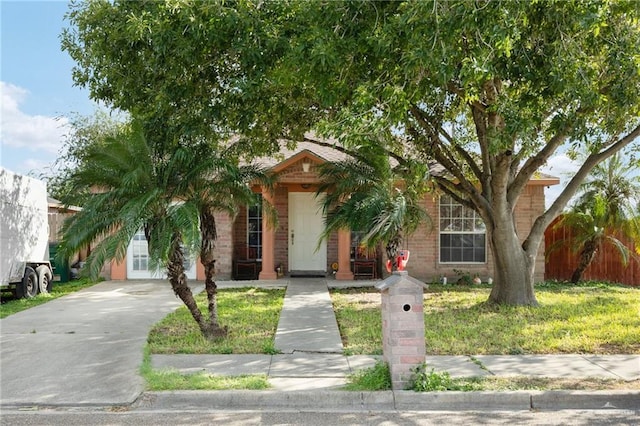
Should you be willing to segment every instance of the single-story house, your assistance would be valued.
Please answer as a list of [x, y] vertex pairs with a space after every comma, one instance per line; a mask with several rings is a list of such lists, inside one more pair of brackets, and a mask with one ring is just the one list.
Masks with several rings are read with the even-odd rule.
[[[315, 195], [319, 182], [317, 167], [320, 163], [343, 160], [345, 154], [333, 148], [309, 142], [299, 142], [294, 150], [283, 148], [278, 156], [260, 159], [257, 163], [270, 168], [278, 177], [278, 182], [274, 193], [262, 192], [257, 185], [254, 189], [275, 206], [278, 216], [278, 226], [273, 230], [262, 216], [262, 208], [258, 206], [243, 207], [234, 219], [222, 213], [217, 216], [218, 238], [216, 248], [217, 254], [217, 279], [249, 279], [272, 280], [284, 275], [334, 275], [336, 280], [350, 280], [362, 278], [379, 278], [385, 271], [383, 267], [384, 254], [362, 250], [358, 243], [358, 235], [347, 230], [337, 232], [318, 246], [319, 237], [324, 225], [322, 211]], [[429, 283], [446, 276], [451, 283], [465, 275], [486, 280], [492, 276], [493, 262], [482, 220], [471, 210], [460, 205], [447, 196], [427, 195], [423, 205], [433, 220], [433, 229], [422, 226], [413, 234], [406, 238], [403, 249], [409, 251], [410, 255], [406, 269], [412, 275]], [[109, 264], [106, 273], [111, 279], [139, 279], [160, 278], [164, 275], [149, 270], [146, 242], [142, 233], [132, 239], [125, 262]], [[516, 210], [517, 227], [527, 230], [545, 207], [544, 187], [559, 184], [559, 179], [541, 174], [529, 182], [518, 202]], [[188, 265], [188, 278], [204, 280], [204, 267], [196, 260]], [[540, 247], [535, 279], [544, 279], [544, 247]]]

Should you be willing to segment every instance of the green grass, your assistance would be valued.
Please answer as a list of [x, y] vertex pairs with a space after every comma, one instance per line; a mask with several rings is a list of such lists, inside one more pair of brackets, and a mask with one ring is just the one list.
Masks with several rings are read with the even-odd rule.
[[[536, 292], [541, 308], [521, 308], [489, 306], [485, 303], [490, 290], [487, 286], [431, 286], [425, 293], [425, 319], [428, 354], [493, 354], [581, 352], [604, 353], [640, 353], [640, 289], [593, 283], [588, 285], [575, 286], [552, 284], [538, 286]], [[218, 295], [220, 323], [229, 327], [229, 336], [213, 342], [204, 340], [186, 309], [182, 307], [155, 325], [150, 334], [147, 353], [274, 353], [273, 340], [284, 296], [284, 290], [245, 289], [222, 289]], [[381, 354], [381, 340], [380, 292], [371, 288], [332, 291], [332, 298], [347, 354]], [[425, 375], [424, 389], [491, 390], [542, 390], [565, 389], [603, 390], [610, 389], [640, 389], [640, 381], [627, 382], [601, 379], [556, 379], [525, 377], [493, 377], [453, 379], [428, 371]], [[223, 377], [203, 373], [184, 375], [174, 370], [152, 370], [148, 356], [141, 370], [150, 390], [204, 389], [263, 389], [269, 387], [266, 376]], [[346, 390], [388, 390], [388, 369], [383, 363], [351, 375]], [[197, 296], [201, 308], [205, 308], [206, 298], [204, 294]]]
[[149, 349], [148, 345], [145, 349], [143, 363], [140, 369], [141, 376], [146, 380], [146, 384], [147, 390], [154, 391], [191, 390], [260, 390], [270, 388], [266, 375], [221, 376], [208, 374], [204, 372], [193, 374], [180, 374], [177, 370], [167, 369], [154, 370], [151, 366]]
[[29, 299], [15, 299], [11, 298], [5, 299], [4, 296], [0, 305], [0, 318], [4, 318], [8, 316], [16, 313], [48, 302], [55, 299], [88, 287], [95, 285], [99, 281], [93, 281], [86, 278], [75, 280], [65, 283], [54, 282], [51, 293], [47, 294], [40, 294], [33, 298]]
[[[271, 354], [276, 352], [273, 341], [284, 297], [284, 290], [271, 290], [252, 288], [224, 289], [218, 292], [218, 312], [220, 325], [228, 327], [228, 336], [210, 342], [203, 337], [187, 309], [183, 306], [153, 326], [148, 337], [148, 343], [151, 353], [158, 354], [229, 354], [262, 353]], [[201, 310], [206, 313], [206, 294], [202, 293], [195, 298]]]
[[[535, 290], [540, 304], [539, 308], [496, 306], [485, 304], [491, 288], [484, 286], [448, 286], [432, 285], [425, 292], [424, 303], [425, 315], [425, 333], [427, 353], [433, 355], [484, 354], [556, 354], [561, 353], [640, 354], [640, 289], [599, 283], [589, 283], [578, 286], [555, 284], [540, 285]], [[350, 354], [381, 354], [381, 335], [380, 292], [370, 288], [332, 291], [332, 297], [346, 352]]]
[[265, 375], [231, 376], [218, 376], [205, 373], [198, 373], [190, 375], [182, 375], [176, 371], [166, 370], [153, 370], [150, 374], [144, 376], [147, 382], [147, 389], [151, 391], [194, 390], [257, 390], [268, 389], [270, 386]]
[[348, 384], [344, 386], [344, 390], [355, 391], [370, 391], [391, 390], [391, 378], [388, 364], [384, 362], [378, 362], [372, 367], [362, 369], [355, 372], [347, 377]]
[[[414, 375], [408, 389], [421, 392], [456, 391], [503, 391], [528, 390], [640, 390], [640, 380], [629, 381], [599, 378], [553, 378], [518, 376], [512, 377], [492, 377], [453, 378], [446, 372], [437, 372], [427, 364], [423, 364], [414, 370]], [[357, 371], [348, 377], [348, 382], [342, 389], [349, 391], [378, 391], [391, 390], [390, 372], [387, 364], [379, 361], [375, 366]]]

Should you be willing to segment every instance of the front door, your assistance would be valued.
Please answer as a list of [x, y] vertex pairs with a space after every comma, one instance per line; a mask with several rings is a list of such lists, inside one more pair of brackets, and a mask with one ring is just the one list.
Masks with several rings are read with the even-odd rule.
[[326, 240], [319, 241], [323, 229], [324, 223], [320, 200], [315, 197], [315, 193], [309, 192], [290, 192], [289, 197], [289, 228], [288, 232], [289, 248], [289, 270], [293, 272], [313, 272], [325, 274], [327, 266]]

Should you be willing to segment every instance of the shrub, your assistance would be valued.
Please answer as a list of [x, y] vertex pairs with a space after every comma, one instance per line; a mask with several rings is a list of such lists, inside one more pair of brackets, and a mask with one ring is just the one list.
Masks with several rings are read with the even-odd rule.
[[347, 390], [362, 391], [368, 391], [391, 390], [391, 380], [389, 368], [387, 363], [379, 361], [374, 366], [360, 370], [348, 376], [349, 383], [346, 387]]
[[470, 390], [463, 384], [457, 383], [450, 375], [448, 372], [436, 372], [432, 367], [429, 371], [426, 362], [413, 369], [414, 373], [409, 385], [408, 389], [418, 392], [444, 391], [459, 390]]

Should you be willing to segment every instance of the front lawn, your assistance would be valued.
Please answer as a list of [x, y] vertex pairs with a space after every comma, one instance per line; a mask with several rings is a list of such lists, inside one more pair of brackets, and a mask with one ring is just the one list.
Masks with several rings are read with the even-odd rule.
[[[451, 286], [431, 285], [424, 295], [426, 350], [430, 355], [488, 354], [544, 354], [567, 353], [620, 354], [640, 354], [640, 289], [595, 283], [588, 283], [577, 286], [560, 284], [545, 284], [537, 286], [536, 295], [541, 306], [537, 308], [494, 306], [485, 304], [491, 289], [487, 286]], [[346, 354], [382, 354], [381, 331], [380, 294], [375, 288], [359, 289], [336, 290], [332, 292], [332, 298]]]
[[[210, 341], [204, 338], [186, 307], [182, 306], [159, 322], [151, 329], [148, 339], [149, 351], [154, 354], [240, 354], [275, 353], [273, 342], [283, 302], [285, 289], [272, 290], [253, 288], [243, 288], [239, 289], [223, 289], [218, 291], [218, 312], [220, 325], [228, 327], [229, 332], [226, 337]], [[204, 292], [195, 297], [202, 312], [206, 313], [207, 300]]]
[[[434, 355], [472, 354], [629, 353], [640, 353], [640, 289], [610, 285], [592, 284], [579, 286], [548, 284], [538, 287], [536, 292], [541, 308], [492, 307], [484, 304], [491, 289], [486, 286], [431, 286], [424, 294], [427, 353]], [[149, 335], [146, 356], [141, 370], [150, 390], [194, 389], [263, 389], [269, 386], [267, 378], [261, 375], [229, 378], [204, 373], [185, 375], [173, 370], [155, 370], [151, 368], [149, 355], [182, 353], [213, 354], [276, 353], [273, 343], [285, 290], [243, 289], [221, 289], [217, 295], [220, 323], [229, 327], [229, 336], [210, 342], [203, 338], [186, 308], [182, 307], [155, 325]], [[333, 290], [331, 294], [345, 348], [345, 354], [381, 354], [380, 292], [374, 288]], [[513, 378], [487, 378], [453, 379], [454, 389], [469, 390], [555, 389], [636, 389], [639, 383], [600, 379], [578, 380], [517, 377]], [[380, 368], [361, 372], [348, 389], [371, 390], [385, 388], [382, 373]], [[204, 292], [196, 297], [201, 310], [207, 306]]]

